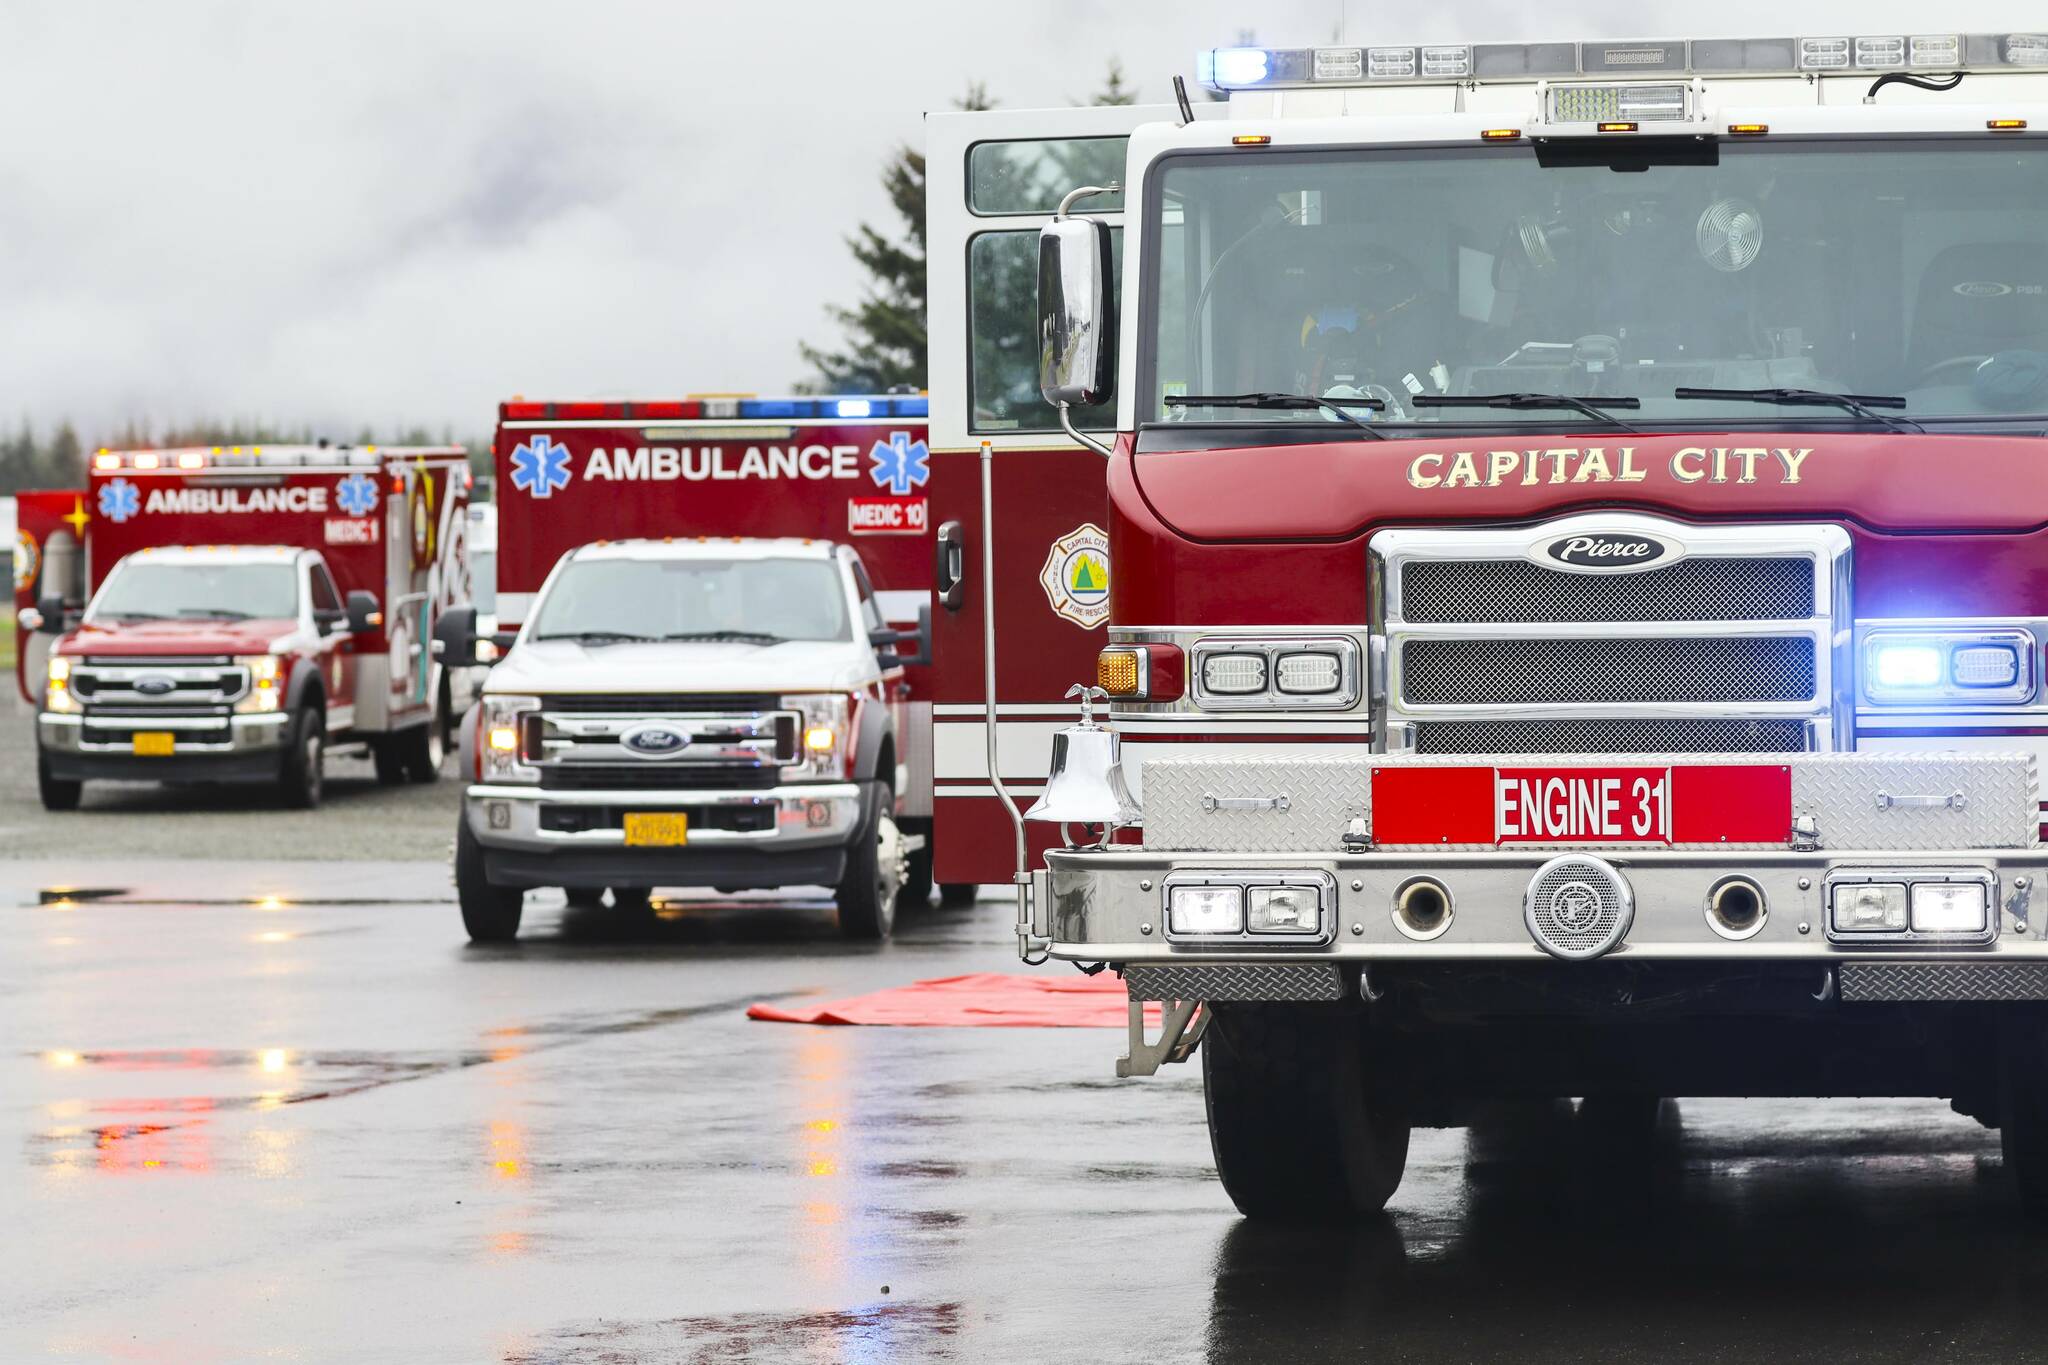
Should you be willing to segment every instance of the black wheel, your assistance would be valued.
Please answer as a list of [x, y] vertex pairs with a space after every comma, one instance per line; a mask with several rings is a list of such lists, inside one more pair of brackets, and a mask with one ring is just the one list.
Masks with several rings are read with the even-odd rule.
[[524, 891], [519, 888], [497, 886], [489, 882], [486, 874], [484, 849], [471, 832], [466, 818], [459, 817], [455, 857], [455, 879], [463, 922], [472, 942], [483, 943], [509, 942], [517, 936], [523, 909]]
[[2000, 1135], [2003, 1160], [2023, 1211], [2031, 1221], [2048, 1224], [2048, 1029], [2040, 1019], [2029, 1019], [2009, 1029], [2002, 1049]]
[[909, 910], [923, 910], [929, 906], [934, 887], [932, 834], [929, 824], [925, 823], [918, 828], [925, 838], [924, 846], [908, 854], [905, 878], [896, 898], [898, 913]]
[[371, 741], [371, 753], [378, 783], [385, 786], [397, 785], [405, 780], [405, 770], [403, 758], [392, 738], [386, 737]]
[[907, 860], [894, 816], [894, 794], [885, 783], [874, 783], [869, 812], [849, 849], [845, 869], [835, 893], [840, 931], [849, 939], [865, 941], [885, 940], [892, 932], [898, 895], [905, 879]]
[[1364, 1020], [1348, 1009], [1317, 1006], [1216, 1004], [1202, 1044], [1206, 1111], [1218, 1172], [1227, 1194], [1246, 1217], [1278, 1221], [1325, 1222], [1355, 1219], [1380, 1212], [1402, 1180], [1409, 1140], [1409, 1125], [1397, 1102], [1373, 1086]]
[[564, 888], [564, 894], [568, 907], [580, 910], [591, 910], [602, 908], [604, 892], [602, 888]]
[[962, 908], [974, 904], [978, 897], [979, 885], [974, 883], [940, 883], [939, 888], [939, 903], [942, 907], [952, 909]]
[[430, 718], [426, 724], [404, 731], [393, 737], [391, 742], [398, 756], [405, 779], [416, 784], [432, 783], [438, 780], [448, 748], [449, 718], [445, 695], [437, 699]]
[[319, 712], [309, 707], [298, 712], [287, 727], [285, 751], [281, 763], [280, 792], [285, 805], [297, 809], [314, 809], [321, 803], [324, 781], [324, 743], [323, 722]]
[[39, 756], [37, 770], [39, 794], [42, 806], [48, 811], [56, 812], [75, 811], [81, 802], [83, 784], [82, 780], [58, 779], [51, 775], [47, 759]]

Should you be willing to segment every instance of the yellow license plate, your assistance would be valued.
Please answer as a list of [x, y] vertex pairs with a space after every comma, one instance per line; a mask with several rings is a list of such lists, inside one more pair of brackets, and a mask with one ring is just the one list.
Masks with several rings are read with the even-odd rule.
[[172, 756], [175, 751], [175, 735], [170, 732], [135, 732], [132, 737], [132, 753], [138, 756]]
[[680, 846], [687, 843], [688, 818], [685, 812], [638, 813], [628, 812], [624, 816], [624, 841], [627, 846]]

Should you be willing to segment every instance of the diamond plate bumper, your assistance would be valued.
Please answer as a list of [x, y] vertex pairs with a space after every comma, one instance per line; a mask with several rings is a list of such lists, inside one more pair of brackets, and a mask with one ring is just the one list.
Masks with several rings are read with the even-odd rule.
[[1838, 972], [1838, 992], [1842, 1002], [2023, 1002], [2048, 1000], [2048, 962], [1937, 963], [1919, 962], [1845, 963]]
[[1217, 966], [1185, 965], [1131, 967], [1124, 976], [1132, 1000], [1276, 1001], [1330, 1001], [1343, 997], [1343, 982], [1336, 964], [1324, 962], [1276, 965], [1249, 964]]

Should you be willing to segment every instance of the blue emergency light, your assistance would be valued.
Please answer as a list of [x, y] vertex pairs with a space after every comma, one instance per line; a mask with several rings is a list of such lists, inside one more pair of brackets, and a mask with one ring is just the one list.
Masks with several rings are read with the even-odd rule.
[[888, 395], [876, 396], [773, 399], [742, 399], [737, 401], [735, 416], [744, 419], [858, 419], [867, 418], [924, 419], [929, 417], [929, 398], [924, 395]]

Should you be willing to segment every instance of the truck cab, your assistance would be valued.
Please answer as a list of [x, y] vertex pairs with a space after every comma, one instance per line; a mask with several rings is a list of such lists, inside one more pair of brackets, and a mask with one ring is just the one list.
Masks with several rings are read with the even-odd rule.
[[[286, 804], [309, 808], [320, 801], [324, 747], [353, 738], [358, 670], [355, 636], [375, 628], [373, 602], [345, 603], [320, 552], [285, 545], [148, 548], [126, 555], [106, 577], [73, 630], [38, 612], [40, 627], [63, 632], [50, 651], [37, 725], [39, 791], [46, 809], [75, 810], [87, 779], [275, 782]], [[428, 777], [440, 765], [425, 753], [407, 756]]]
[[473, 941], [507, 941], [517, 934], [526, 890], [561, 886], [573, 902], [594, 902], [608, 888], [615, 906], [644, 908], [654, 887], [774, 888], [818, 884], [834, 888], [841, 928], [850, 939], [880, 939], [891, 931], [898, 899], [930, 892], [922, 838], [903, 833], [905, 666], [923, 659], [901, 648], [927, 636], [887, 628], [859, 555], [848, 546], [807, 539], [689, 539], [603, 541], [568, 551], [547, 576], [515, 637], [479, 641], [471, 608], [443, 615], [442, 661], [456, 666], [502, 649], [462, 736], [469, 787], [458, 829], [454, 870], [465, 925]]

